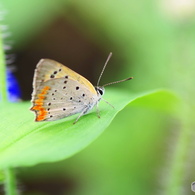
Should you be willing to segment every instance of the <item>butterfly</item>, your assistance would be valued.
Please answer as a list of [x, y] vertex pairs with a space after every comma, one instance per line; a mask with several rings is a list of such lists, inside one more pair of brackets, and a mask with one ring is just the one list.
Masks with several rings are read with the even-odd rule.
[[132, 79], [133, 77], [126, 78], [126, 79], [106, 84], [102, 86], [99, 86], [99, 83], [105, 68], [108, 62], [112, 55], [112, 53], [110, 53], [107, 59], [99, 77], [97, 84], [95, 87], [85, 78], [79, 74], [67, 67], [56, 61], [49, 59], [41, 59], [37, 65], [34, 76], [33, 83], [33, 88], [32, 99], [31, 101], [33, 105], [30, 110], [35, 112], [36, 116], [35, 121], [52, 121], [64, 118], [75, 114], [79, 114], [74, 123], [75, 124], [79, 119], [83, 115], [88, 113], [95, 105], [97, 109], [98, 117], [100, 117], [98, 108], [98, 104], [104, 94], [105, 90], [104, 87], [108, 85], [125, 81]]

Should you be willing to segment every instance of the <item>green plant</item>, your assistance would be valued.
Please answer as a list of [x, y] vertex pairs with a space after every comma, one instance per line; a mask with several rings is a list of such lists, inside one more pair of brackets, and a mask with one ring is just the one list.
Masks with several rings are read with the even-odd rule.
[[[161, 177], [154, 179], [155, 166], [159, 165], [158, 170], [167, 169], [168, 174], [164, 175], [164, 194], [182, 194], [182, 188], [185, 184], [186, 173], [190, 147], [193, 142], [192, 137], [194, 124], [193, 120], [194, 96], [193, 88], [194, 68], [194, 29], [192, 25], [174, 25], [161, 19], [154, 8], [146, 11], [145, 7], [149, 6], [148, 1], [145, 5], [140, 2], [129, 1], [128, 6], [122, 2], [114, 3], [107, 1], [100, 1], [96, 3], [85, 0], [86, 4], [82, 2], [73, 3], [77, 14], [73, 14], [71, 20], [84, 31], [83, 25], [88, 25], [91, 30], [91, 38], [101, 45], [108, 36], [112, 43], [116, 44], [116, 51], [126, 57], [127, 66], [123, 68], [124, 72], [131, 69], [135, 78], [132, 82], [135, 90], [142, 92], [133, 93], [114, 89], [106, 89], [105, 99], [114, 105], [114, 109], [102, 101], [100, 105], [101, 118], [99, 120], [94, 111], [82, 117], [75, 126], [71, 123], [75, 120], [75, 116], [54, 122], [33, 123], [33, 113], [29, 112], [30, 102], [23, 102], [12, 104], [7, 102], [6, 97], [5, 70], [5, 62], [1, 63], [1, 73], [0, 71], [2, 101], [0, 106], [1, 112], [0, 136], [2, 141], [0, 143], [0, 166], [4, 173], [7, 194], [14, 194], [16, 188], [13, 169], [20, 167], [28, 167], [43, 163], [56, 162], [74, 155], [75, 159], [75, 169], [80, 166], [79, 154], [89, 160], [93, 159], [103, 167], [101, 171], [94, 168], [92, 172], [100, 178], [102, 190], [98, 185], [93, 188], [89, 187], [87, 194], [93, 194], [94, 190], [100, 194], [109, 190], [116, 194], [151, 194], [151, 189], [159, 189], [157, 183], [161, 181]], [[28, 30], [33, 34], [33, 30], [37, 31], [38, 25], [34, 27], [27, 19], [21, 28], [17, 28], [18, 23], [13, 19], [13, 26], [17, 29], [19, 40], [23, 39], [22, 33]], [[38, 7], [40, 12], [35, 17], [40, 18], [39, 14], [46, 13], [51, 16], [50, 12], [46, 9], [43, 1]], [[109, 133], [105, 132], [106, 136], [99, 138], [99, 142], [94, 141], [107, 127], [111, 127]], [[107, 169], [116, 173], [115, 177], [110, 176], [109, 179], [113, 178], [112, 182], [107, 182], [109, 174], [104, 173]], [[166, 143], [164, 143], [172, 131], [177, 135]], [[26, 10], [18, 17], [17, 21], [23, 20]], [[167, 87], [169, 90], [152, 90], [160, 87]], [[78, 15], [89, 23], [80, 22]], [[168, 158], [165, 154], [167, 151], [172, 152]], [[93, 185], [98, 180], [94, 176]], [[34, 17], [34, 9], [31, 9], [32, 15]], [[98, 26], [98, 30], [94, 28], [94, 24]], [[123, 141], [115, 143], [119, 138]], [[30, 28], [25, 28], [29, 22]], [[36, 24], [37, 19], [31, 20]], [[19, 6], [20, 10], [26, 6]], [[190, 189], [190, 180], [187, 185]], [[38, 23], [42, 26], [41, 19]], [[30, 36], [28, 31], [25, 36]], [[106, 150], [109, 145], [111, 150]], [[49, 23], [47, 19], [44, 25]], [[19, 15], [15, 11], [15, 16]], [[93, 149], [89, 148], [92, 144]]]
[[[61, 120], [53, 122], [49, 122], [35, 123], [33, 120], [33, 113], [29, 112], [30, 102], [10, 103], [3, 101], [1, 102], [0, 107], [1, 112], [0, 115], [1, 120], [0, 129], [1, 129], [0, 134], [1, 139], [0, 148], [0, 156], [1, 154], [0, 165], [1, 169], [5, 171], [6, 187], [8, 194], [14, 194], [15, 186], [13, 168], [15, 167], [30, 166], [45, 162], [55, 162], [69, 157], [80, 151], [92, 142], [107, 128], [118, 112], [122, 110], [124, 107], [132, 102], [132, 106], [138, 105], [143, 106], [147, 101], [147, 107], [148, 105], [167, 112], [173, 112], [174, 108], [172, 107], [176, 99], [170, 92], [163, 90], [137, 94], [133, 94], [118, 90], [108, 90], [107, 94], [105, 98], [114, 105], [114, 109], [108, 105], [102, 102], [100, 106], [101, 114], [101, 118], [98, 119], [95, 112], [93, 112], [82, 117], [77, 124], [73, 125], [76, 116], [74, 116]], [[4, 74], [2, 70], [0, 74]]]

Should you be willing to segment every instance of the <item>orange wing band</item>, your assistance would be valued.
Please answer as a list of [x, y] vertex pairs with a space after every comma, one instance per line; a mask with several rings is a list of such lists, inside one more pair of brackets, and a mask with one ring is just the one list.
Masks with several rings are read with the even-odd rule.
[[36, 117], [35, 121], [41, 121], [45, 120], [47, 113], [47, 112], [43, 106], [43, 100], [44, 100], [46, 96], [45, 95], [49, 92], [47, 91], [51, 88], [49, 86], [46, 86], [42, 89], [41, 93], [37, 95], [38, 97], [39, 98], [35, 100], [34, 105], [31, 109], [32, 111], [33, 109], [36, 113]]

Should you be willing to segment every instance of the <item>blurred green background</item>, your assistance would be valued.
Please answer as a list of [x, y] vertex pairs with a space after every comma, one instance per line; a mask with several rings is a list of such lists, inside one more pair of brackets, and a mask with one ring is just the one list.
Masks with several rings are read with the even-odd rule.
[[52, 0], [36, 0], [32, 1], [18, 0], [1, 0], [0, 5], [6, 12], [5, 19], [1, 22], [9, 27], [8, 31], [12, 35], [5, 40], [13, 42], [11, 51], [16, 57], [14, 64], [16, 68], [15, 74], [21, 86], [23, 100], [30, 100], [32, 89], [32, 81], [35, 67], [40, 58], [51, 58], [64, 64], [87, 78], [95, 85], [100, 72], [109, 52], [113, 52], [113, 56], [108, 65], [100, 83], [102, 84], [131, 76], [135, 77], [132, 81], [113, 86], [136, 92], [162, 88], [166, 88], [175, 92], [181, 99], [183, 103], [176, 114], [168, 114], [147, 106], [147, 102], [142, 106], [127, 107], [118, 115], [114, 121], [101, 137], [80, 153], [64, 161], [56, 163], [41, 164], [34, 167], [18, 168], [17, 175], [19, 180], [21, 192], [26, 195], [62, 195], [66, 194], [77, 195], [98, 195], [159, 194], [165, 192], [168, 185], [170, 172], [174, 175], [174, 169], [171, 165], [176, 158], [181, 136], [189, 141], [190, 145], [185, 145], [182, 160], [178, 161], [185, 169], [185, 173], [181, 175], [183, 181], [183, 186], [175, 186], [179, 188], [183, 187], [185, 194], [192, 194], [190, 185], [195, 179], [193, 152], [194, 145], [192, 139], [194, 123], [193, 118], [194, 99], [195, 25], [195, 2], [191, 0], [178, 1], [172, 0], [151, 0], [147, 1], [141, 0], [126, 0], [118, 1], [114, 0], [96, 1], [84, 0], [80, 1]]

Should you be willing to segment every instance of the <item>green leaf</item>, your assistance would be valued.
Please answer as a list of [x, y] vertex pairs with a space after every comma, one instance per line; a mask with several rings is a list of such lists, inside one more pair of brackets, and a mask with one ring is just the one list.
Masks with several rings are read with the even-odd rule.
[[[80, 151], [92, 142], [106, 129], [118, 112], [124, 108], [128, 104], [133, 101], [139, 101], [135, 104], [141, 104], [140, 100], [146, 98], [150, 105], [154, 103], [148, 100], [156, 96], [158, 98], [160, 94], [169, 97], [164, 103], [164, 107], [169, 104], [169, 99], [175, 98], [171, 93], [164, 91], [158, 91], [145, 93], [135, 94], [128, 93], [120, 90], [107, 90], [107, 92], [105, 99], [114, 106], [114, 109], [103, 101], [101, 101], [99, 106], [101, 118], [98, 118], [95, 110], [88, 114], [81, 117], [78, 122], [73, 126], [76, 116], [72, 116], [61, 120], [50, 122], [34, 122], [34, 113], [30, 112], [29, 108], [31, 106], [29, 102], [13, 103], [8, 103], [0, 104], [0, 116], [1, 120], [0, 127], [0, 135], [1, 139], [0, 146], [0, 168], [24, 166], [30, 166], [44, 162], [55, 162], [69, 157]], [[155, 100], [155, 105], [159, 105], [157, 103], [158, 99]]]
[[177, 95], [169, 90], [166, 90], [163, 89], [159, 90], [154, 90], [149, 92], [141, 93], [140, 96], [137, 96], [136, 100], [131, 103], [130, 106], [134, 106], [147, 107], [153, 109], [162, 111], [166, 112], [175, 113], [177, 109], [178, 104], [181, 100], [177, 97]]

